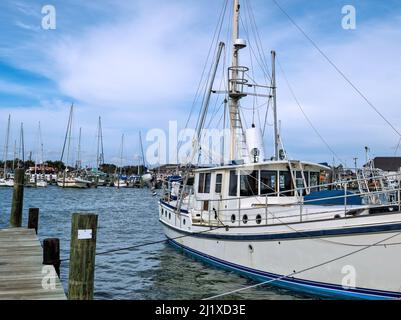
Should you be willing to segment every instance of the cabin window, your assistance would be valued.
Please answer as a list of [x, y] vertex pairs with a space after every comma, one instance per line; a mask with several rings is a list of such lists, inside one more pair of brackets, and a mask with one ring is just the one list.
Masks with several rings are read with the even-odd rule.
[[260, 173], [260, 183], [261, 183], [260, 187], [261, 191], [260, 194], [263, 195], [275, 194], [277, 192], [276, 191], [277, 171], [271, 171], [261, 170]]
[[258, 195], [258, 171], [254, 171], [249, 174], [246, 174], [242, 173], [240, 177], [240, 196], [253, 196]]
[[205, 211], [209, 211], [209, 201], [203, 201], [203, 203], [202, 210]]
[[280, 171], [279, 178], [280, 195], [288, 196], [292, 196], [293, 195], [292, 188], [292, 182], [291, 173], [288, 171]]
[[215, 192], [216, 193], [221, 193], [222, 187], [222, 174], [216, 174]]
[[229, 190], [229, 196], [237, 196], [237, 189], [238, 181], [238, 177], [235, 170], [231, 170], [233, 171], [230, 171], [230, 175]]
[[199, 176], [198, 193], [210, 193], [210, 187], [211, 173], [200, 173]]
[[311, 192], [320, 190], [319, 189], [318, 187], [319, 183], [319, 179], [320, 173], [318, 172], [310, 172], [310, 182]]
[[[306, 194], [306, 189], [305, 191], [306, 185], [304, 183], [303, 174], [302, 176], [302, 171], [297, 171], [295, 176], [296, 178], [296, 187], [299, 193], [299, 194], [304, 195]], [[307, 179], [305, 175], [305, 180]]]

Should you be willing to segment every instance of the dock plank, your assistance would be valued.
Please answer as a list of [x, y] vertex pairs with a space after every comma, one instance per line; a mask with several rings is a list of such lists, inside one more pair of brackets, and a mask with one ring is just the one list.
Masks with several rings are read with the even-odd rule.
[[15, 228], [10, 229], [0, 229], [0, 300], [65, 300], [66, 296], [64, 290], [60, 281], [56, 274], [53, 266], [47, 266], [46, 271], [43, 271], [42, 258], [43, 253], [41, 245], [33, 229]]

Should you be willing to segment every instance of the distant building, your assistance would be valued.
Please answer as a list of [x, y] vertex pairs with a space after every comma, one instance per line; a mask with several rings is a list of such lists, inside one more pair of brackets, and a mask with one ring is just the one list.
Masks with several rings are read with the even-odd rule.
[[365, 164], [364, 167], [368, 167], [372, 163], [374, 168], [380, 169], [386, 172], [391, 173], [400, 173], [401, 171], [401, 157], [375, 157], [375, 158], [371, 160], [371, 163]]

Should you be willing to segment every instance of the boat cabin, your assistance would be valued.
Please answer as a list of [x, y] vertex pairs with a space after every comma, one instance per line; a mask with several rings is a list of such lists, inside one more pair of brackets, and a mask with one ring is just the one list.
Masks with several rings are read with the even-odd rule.
[[214, 207], [218, 204], [214, 202], [225, 200], [225, 208], [230, 208], [230, 203], [234, 207], [239, 204], [235, 201], [231, 201], [236, 199], [245, 203], [250, 199], [254, 202], [255, 198], [265, 198], [272, 204], [295, 203], [300, 197], [320, 190], [321, 180], [321, 172], [331, 169], [323, 165], [306, 162], [296, 161], [269, 161], [267, 162], [239, 165], [235, 165], [203, 169], [199, 169], [195, 171], [194, 193], [198, 203], [201, 203], [201, 207], [195, 209], [209, 212], [210, 206]]

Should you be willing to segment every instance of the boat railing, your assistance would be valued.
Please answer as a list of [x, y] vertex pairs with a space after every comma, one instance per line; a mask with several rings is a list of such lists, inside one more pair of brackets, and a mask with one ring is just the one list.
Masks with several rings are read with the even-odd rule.
[[[275, 214], [269, 208], [280, 208], [280, 217], [278, 220], [293, 219], [298, 215], [300, 223], [306, 219], [320, 215], [331, 214], [335, 214], [334, 218], [351, 216], [358, 212], [374, 208], [377, 209], [389, 207], [396, 207], [397, 211], [401, 213], [401, 186], [372, 191], [349, 193], [348, 184], [362, 179], [353, 179], [339, 182], [323, 184], [315, 186], [321, 190], [327, 190], [331, 187], [341, 185], [343, 188], [344, 193], [339, 195], [306, 199], [303, 197], [293, 197], [295, 201], [290, 201], [286, 203], [279, 203], [277, 200], [269, 203], [269, 198], [275, 199], [279, 198], [280, 191], [266, 195], [258, 195], [246, 197], [236, 197], [212, 199], [200, 199], [195, 194], [191, 195], [189, 200], [190, 208], [202, 208], [202, 204], [206, 201], [208, 202], [207, 210], [201, 210], [201, 218], [197, 220], [202, 224], [214, 225], [228, 222], [223, 218], [235, 215], [239, 226], [244, 225], [249, 225], [250, 220], [248, 216], [245, 222], [243, 217], [251, 211], [255, 212], [255, 209], [260, 209], [264, 209], [264, 216], [265, 224], [269, 224], [269, 217], [274, 221], [278, 219]], [[311, 205], [317, 205], [323, 201], [342, 200], [336, 204], [334, 209], [332, 205], [325, 205], [324, 210], [308, 212]], [[365, 199], [360, 204], [356, 205], [352, 202], [352, 198], [356, 198]], [[259, 210], [257, 216], [254, 220], [260, 224], [262, 216]], [[395, 176], [399, 177], [399, 174], [388, 174], [386, 178]], [[307, 187], [295, 189], [302, 192]], [[228, 204], [233, 202], [237, 205], [230, 207]], [[202, 215], [204, 212], [207, 216], [207, 222]], [[370, 177], [369, 180], [375, 179], [377, 177]], [[299, 208], [297, 214], [293, 213], [297, 211], [297, 205]], [[222, 209], [222, 203], [226, 205]], [[233, 219], [230, 219], [231, 224]]]

